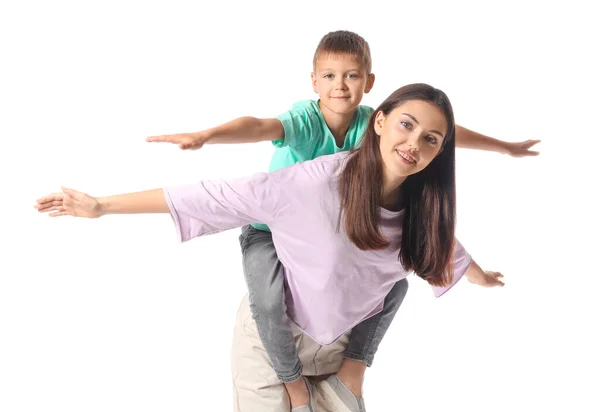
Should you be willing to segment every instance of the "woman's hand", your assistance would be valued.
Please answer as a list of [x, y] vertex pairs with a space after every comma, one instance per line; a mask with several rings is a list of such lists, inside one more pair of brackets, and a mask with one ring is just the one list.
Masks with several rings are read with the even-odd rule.
[[465, 275], [470, 282], [484, 287], [494, 287], [498, 286], [503, 287], [504, 285], [503, 281], [499, 279], [505, 277], [499, 272], [485, 271], [473, 260], [471, 264], [465, 273]]
[[54, 193], [43, 197], [37, 200], [35, 207], [39, 212], [44, 213], [53, 212], [48, 215], [51, 217], [66, 216], [70, 216], [90, 218], [99, 218], [102, 214], [100, 204], [97, 199], [84, 193], [63, 187], [61, 193]]

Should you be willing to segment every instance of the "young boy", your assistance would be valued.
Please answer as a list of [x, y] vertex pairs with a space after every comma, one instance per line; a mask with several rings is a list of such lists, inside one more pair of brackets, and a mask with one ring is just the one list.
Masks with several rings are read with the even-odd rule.
[[[324, 35], [314, 54], [312, 80], [313, 90], [320, 95], [318, 101], [301, 101], [294, 104], [291, 110], [275, 118], [265, 119], [242, 117], [211, 129], [194, 133], [148, 137], [148, 142], [168, 142], [178, 144], [181, 149], [200, 149], [204, 144], [257, 142], [271, 140], [276, 148], [268, 171], [273, 171], [299, 162], [355, 148], [364, 132], [373, 109], [360, 105], [363, 95], [372, 89], [375, 78], [371, 70], [371, 57], [368, 42], [353, 32], [337, 31]], [[286, 312], [284, 289], [284, 278], [268, 226], [257, 223], [243, 228], [240, 239], [245, 277], [248, 285], [250, 305], [261, 339], [275, 371], [287, 389], [293, 412], [315, 411], [310, 383], [302, 378], [302, 370]], [[407, 282], [399, 282], [385, 298], [383, 310], [353, 328], [341, 368], [336, 376], [327, 380], [351, 411], [365, 411], [362, 397], [362, 384], [366, 367], [371, 365], [376, 351], [407, 291]], [[496, 151], [518, 157], [538, 154], [529, 149], [539, 141], [509, 143], [494, 139], [457, 126], [456, 133], [457, 147]]]

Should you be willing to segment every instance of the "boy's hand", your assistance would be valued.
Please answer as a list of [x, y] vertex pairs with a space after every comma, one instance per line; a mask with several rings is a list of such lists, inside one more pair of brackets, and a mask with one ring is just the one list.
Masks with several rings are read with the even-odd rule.
[[522, 142], [508, 142], [505, 144], [506, 152], [509, 155], [517, 158], [529, 156], [535, 156], [539, 155], [539, 152], [530, 150], [530, 148], [539, 143], [541, 140], [529, 140]]
[[146, 140], [148, 142], [166, 142], [176, 144], [178, 144], [179, 148], [183, 150], [195, 150], [199, 149], [206, 143], [206, 139], [202, 133], [181, 133], [183, 134], [178, 134], [155, 136], [148, 137]]
[[501, 273], [497, 272], [486, 271], [480, 270], [470, 272], [468, 271], [464, 274], [470, 282], [481, 286], [486, 287], [504, 286], [504, 283], [499, 279], [504, 277]]
[[49, 214], [50, 217], [64, 216], [66, 215], [78, 217], [95, 218], [102, 216], [100, 205], [97, 199], [81, 192], [63, 187], [61, 193], [54, 193], [41, 198], [36, 201], [37, 203], [34, 207], [41, 213], [54, 212]]

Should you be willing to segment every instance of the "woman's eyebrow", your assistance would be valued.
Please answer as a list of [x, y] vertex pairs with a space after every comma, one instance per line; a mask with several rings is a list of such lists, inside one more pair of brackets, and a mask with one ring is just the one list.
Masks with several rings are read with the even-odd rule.
[[[413, 116], [411, 114], [407, 113], [402, 113], [402, 114], [407, 116], [413, 120], [416, 123], [420, 125], [419, 121]], [[435, 133], [440, 135], [443, 139], [444, 137], [444, 135], [440, 132], [436, 130], [432, 130], [431, 133]]]

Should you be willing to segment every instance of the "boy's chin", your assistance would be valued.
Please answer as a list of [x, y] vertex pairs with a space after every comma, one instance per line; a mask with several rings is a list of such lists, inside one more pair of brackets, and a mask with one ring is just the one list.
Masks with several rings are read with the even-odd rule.
[[343, 114], [354, 111], [357, 106], [351, 103], [349, 99], [341, 100], [343, 99], [339, 99], [331, 100], [331, 99], [326, 102], [325, 106], [331, 111], [338, 114]]

